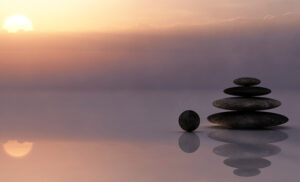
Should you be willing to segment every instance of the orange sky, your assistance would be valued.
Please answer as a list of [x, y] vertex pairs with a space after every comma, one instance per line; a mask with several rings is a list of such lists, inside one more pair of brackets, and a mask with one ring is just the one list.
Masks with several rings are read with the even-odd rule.
[[299, 11], [300, 1], [294, 0], [278, 0], [272, 1], [268, 0], [264, 1], [258, 0], [247, 1], [233, 0], [161, 0], [159, 1], [145, 0], [52, 0], [0, 0], [0, 22], [4, 22], [7, 17], [16, 14], [22, 14], [28, 17], [33, 23], [36, 32], [82, 32], [91, 31], [96, 32], [129, 31], [134, 30], [157, 29], [179, 26], [200, 25], [214, 23], [218, 23], [235, 19], [270, 19], [288, 14], [297, 14]]

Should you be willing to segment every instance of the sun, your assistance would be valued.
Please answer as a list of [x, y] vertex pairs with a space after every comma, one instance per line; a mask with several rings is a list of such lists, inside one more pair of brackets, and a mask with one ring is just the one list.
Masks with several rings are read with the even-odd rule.
[[3, 25], [3, 29], [4, 29], [10, 33], [16, 33], [20, 31], [25, 31], [25, 32], [29, 31], [33, 31], [33, 27], [31, 22], [28, 18], [23, 15], [18, 14], [16, 15], [15, 15], [8, 17], [5, 21]]
[[31, 152], [33, 145], [33, 143], [31, 142], [24, 142], [22, 143], [16, 140], [10, 140], [3, 144], [3, 147], [5, 151], [8, 155], [12, 157], [19, 158], [23, 157], [27, 155]]

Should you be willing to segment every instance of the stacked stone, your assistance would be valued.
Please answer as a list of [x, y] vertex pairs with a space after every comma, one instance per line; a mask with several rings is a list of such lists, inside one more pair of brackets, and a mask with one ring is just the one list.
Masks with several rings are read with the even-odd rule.
[[229, 88], [224, 90], [225, 93], [236, 97], [225, 98], [213, 102], [213, 105], [218, 108], [229, 110], [232, 110], [229, 112], [224, 112], [211, 115], [208, 118], [209, 121], [215, 124], [226, 127], [230, 128], [241, 129], [256, 129], [270, 127], [280, 125], [286, 123], [288, 120], [288, 118], [282, 115], [274, 113], [268, 112], [261, 112], [261, 110], [266, 110], [275, 108], [280, 106], [281, 102], [273, 99], [262, 97], [257, 97], [271, 93], [271, 89], [255, 86], [261, 83], [261, 81], [255, 78], [239, 78], [235, 80], [234, 79], [234, 83], [240, 86]]

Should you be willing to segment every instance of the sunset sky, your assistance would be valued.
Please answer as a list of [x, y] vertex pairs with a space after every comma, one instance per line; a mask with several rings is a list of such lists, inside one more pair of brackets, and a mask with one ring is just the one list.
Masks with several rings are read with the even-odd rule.
[[[232, 0], [186, 0], [182, 1], [166, 0], [157, 1], [143, 0], [54, 0], [50, 1], [42, 0], [0, 0], [0, 22], [3, 22], [0, 31], [0, 89], [12, 88], [75, 89], [107, 88], [122, 89], [140, 88], [171, 89], [194, 89], [219, 88], [227, 81], [239, 76], [252, 76], [259, 77], [274, 88], [299, 88], [300, 74], [298, 70], [300, 53], [300, 0], [254, 0], [250, 1]], [[17, 31], [16, 27], [21, 26], [26, 33]]]
[[32, 22], [37, 32], [83, 32], [90, 31], [95, 32], [130, 31], [169, 28], [180, 26], [189, 26], [213, 24], [218, 24], [235, 20], [245, 20], [249, 21], [260, 20], [270, 20], [276, 18], [281, 18], [284, 16], [294, 16], [299, 13], [300, 1], [296, 0], [267, 0], [263, 1], [259, 0], [246, 1], [236, 0], [176, 0], [161, 0], [159, 1], [145, 0], [53, 0], [49, 1], [45, 0], [0, 0], [0, 21], [4, 22], [7, 17], [16, 14], [22, 14], [29, 18]]
[[[0, 172], [0, 182], [134, 182], [138, 181], [149, 182], [163, 181], [215, 182], [250, 181], [278, 182], [299, 178], [299, 145], [300, 61], [300, 0], [0, 0]], [[292, 121], [281, 127], [275, 127], [271, 130], [264, 130], [233, 133], [208, 121], [208, 116], [219, 112], [214, 101], [226, 96], [223, 89], [234, 87], [233, 80], [241, 77], [253, 77], [261, 80], [261, 84], [240, 94], [249, 95], [272, 91], [270, 98], [233, 98], [232, 101], [245, 99], [245, 103], [233, 103], [242, 111], [249, 103], [255, 106], [248, 112], [241, 112], [245, 122], [239, 120], [238, 112], [234, 112], [232, 121], [220, 117], [223, 126], [228, 121], [234, 127], [246, 127], [253, 128], [260, 127], [260, 121], [271, 126], [286, 120], [285, 115]], [[195, 125], [195, 114], [180, 114], [189, 110], [195, 111], [201, 119], [201, 126], [193, 133], [186, 134], [182, 121], [187, 125]], [[265, 114], [256, 110], [273, 108], [282, 103], [282, 106]], [[233, 109], [225, 102], [223, 108]]]

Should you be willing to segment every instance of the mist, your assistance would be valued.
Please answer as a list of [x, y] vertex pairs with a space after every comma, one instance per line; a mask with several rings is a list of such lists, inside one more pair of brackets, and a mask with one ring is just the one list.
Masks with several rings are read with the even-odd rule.
[[76, 33], [70, 34], [64, 33], [40, 34], [28, 33], [11, 35], [5, 34], [0, 34], [0, 89], [6, 89], [91, 89], [206, 89], [223, 88], [231, 83], [232, 79], [243, 76], [252, 76], [260, 78], [267, 87], [282, 89], [299, 89], [300, 75], [299, 69], [300, 45], [300, 23], [290, 22], [285, 24], [268, 23], [247, 24], [236, 24], [200, 27], [195, 26], [171, 29], [152, 31], [121, 33]]

